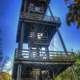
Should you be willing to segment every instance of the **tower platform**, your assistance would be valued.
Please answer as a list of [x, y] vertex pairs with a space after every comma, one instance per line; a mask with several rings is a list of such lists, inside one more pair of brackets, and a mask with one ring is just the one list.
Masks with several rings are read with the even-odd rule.
[[23, 34], [24, 34], [23, 41], [24, 43], [28, 43], [31, 31], [32, 33], [33, 31], [35, 35], [33, 36], [37, 41], [38, 39], [36, 38], [38, 37], [35, 37], [37, 33], [42, 33], [43, 35], [43, 36], [42, 39], [38, 40], [40, 41], [43, 42], [43, 40], [42, 40], [44, 37], [45, 36], [49, 37], [48, 38], [48, 42], [46, 44], [46, 42], [45, 40], [46, 45], [48, 43], [48, 47], [49, 45], [51, 40], [53, 36], [54, 36], [61, 24], [60, 18], [58, 17], [54, 17], [54, 21], [52, 17], [48, 16], [44, 16], [44, 18], [42, 19], [34, 19], [36, 18], [29, 16], [31, 17], [27, 16], [29, 17], [25, 16], [20, 18], [20, 22], [18, 26], [18, 30], [17, 33], [18, 31], [17, 36], [17, 42], [20, 42], [21, 33], [21, 29], [23, 28], [21, 28], [24, 23], [24, 27], [23, 25], [24, 29]]
[[[61, 73], [61, 72], [65, 70], [69, 67], [74, 64], [75, 61], [74, 60], [72, 56], [70, 55], [72, 54], [68, 55], [65, 55], [63, 51], [50, 51], [49, 54], [50, 52], [49, 59], [46, 59], [44, 55], [43, 57], [41, 56], [38, 57], [34, 56], [31, 58], [29, 57], [30, 53], [29, 55], [29, 50], [22, 50], [22, 56], [17, 55], [18, 51], [16, 50], [15, 60], [14, 65], [15, 66], [13, 72], [14, 70], [13, 74], [14, 73], [13, 77], [16, 79], [17, 76], [15, 75], [17, 75], [18, 65], [21, 65], [21, 70], [22, 74], [21, 72], [22, 78], [21, 80], [23, 80], [24, 77], [26, 80], [32, 77], [32, 74], [31, 74], [34, 68], [35, 69], [39, 69], [41, 71], [48, 71], [50, 75], [50, 77], [53, 77], [53, 75], [56, 76]], [[72, 52], [68, 52], [70, 53]]]
[[[21, 12], [20, 14], [18, 28], [17, 33], [17, 37], [16, 41], [18, 45], [18, 48], [16, 49], [14, 59], [13, 74], [12, 76], [14, 80], [51, 80], [60, 73], [70, 66], [74, 64], [74, 60], [71, 55], [69, 51], [69, 53], [70, 54], [66, 55], [66, 51], [68, 53], [66, 49], [60, 34], [59, 35], [65, 52], [61, 51], [50, 51], [49, 48], [51, 41], [54, 36], [59, 29], [61, 24], [60, 18], [59, 17], [55, 17], [51, 14], [51, 16], [47, 16], [45, 15], [47, 10], [48, 9], [50, 0], [22, 0]], [[29, 45], [24, 49], [24, 44], [25, 44]], [[49, 7], [50, 14], [51, 12], [50, 8]]]

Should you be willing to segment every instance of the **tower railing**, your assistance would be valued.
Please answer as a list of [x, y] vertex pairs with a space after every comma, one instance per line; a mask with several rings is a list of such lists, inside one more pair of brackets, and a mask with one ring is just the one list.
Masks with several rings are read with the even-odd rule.
[[54, 20], [52, 16], [44, 15], [44, 16], [40, 14], [38, 14], [30, 13], [29, 15], [26, 13], [21, 13], [23, 14], [19, 17], [25, 19], [38, 20], [49, 22], [57, 23], [61, 23], [60, 18], [59, 17], [55, 17], [54, 15]]
[[[74, 57], [73, 58], [73, 53], [72, 52], [68, 52], [68, 55], [66, 55], [64, 51], [42, 51], [44, 50], [37, 52], [37, 51], [37, 50], [21, 49], [23, 50], [16, 49], [15, 52], [16, 52], [15, 57], [16, 59], [27, 60], [35, 60], [40, 61], [38, 60], [45, 61], [73, 61]], [[49, 58], [47, 59], [46, 53], [49, 53], [49, 57], [48, 55]], [[39, 54], [37, 57], [37, 53]], [[31, 54], [32, 52], [32, 56]]]

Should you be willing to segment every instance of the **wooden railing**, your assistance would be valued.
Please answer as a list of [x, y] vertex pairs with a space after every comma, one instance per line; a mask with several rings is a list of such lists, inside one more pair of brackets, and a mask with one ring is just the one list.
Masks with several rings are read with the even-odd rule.
[[44, 16], [40, 14], [30, 13], [31, 14], [26, 13], [22, 13], [21, 17], [20, 18], [28, 19], [37, 20], [45, 21], [50, 22], [57, 23], [61, 23], [60, 18], [59, 17], [55, 17], [54, 15], [54, 20], [52, 16], [50, 16], [44, 15]]
[[[39, 51], [39, 52], [36, 50], [31, 50], [31, 51], [28, 49], [29, 50], [25, 49], [20, 50], [16, 49], [15, 54], [15, 58], [17, 59], [21, 59], [25, 60], [23, 59], [28, 60], [41, 60], [45, 61], [48, 60], [52, 60], [57, 61], [55, 60], [60, 61], [65, 61], [74, 60], [72, 52], [68, 52], [68, 55], [66, 55], [64, 51]], [[48, 54], [48, 55], [47, 56], [47, 54]]]

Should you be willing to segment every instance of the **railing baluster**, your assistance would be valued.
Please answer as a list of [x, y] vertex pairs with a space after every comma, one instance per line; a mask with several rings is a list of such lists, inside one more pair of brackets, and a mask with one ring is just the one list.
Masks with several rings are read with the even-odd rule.
[[[48, 51], [40, 51], [43, 52], [39, 54], [41, 54], [40, 58], [37, 58], [36, 54], [36, 50], [32, 50], [33, 53], [34, 51], [33, 56], [31, 59], [29, 56], [29, 49], [24, 49], [20, 50], [16, 49], [15, 52], [16, 53], [15, 57], [18, 59], [22, 59], [31, 60], [29, 59], [36, 60], [47, 60], [47, 58], [44, 59], [45, 56], [46, 58], [46, 52]], [[71, 53], [71, 54], [67, 55], [63, 54], [66, 52], [62, 51], [49, 51], [49, 60], [58, 60], [56, 61], [63, 60], [71, 60], [72, 58], [72, 56], [70, 55], [73, 53], [70, 52], [68, 53]], [[20, 53], [21, 53], [21, 55], [17, 54]]]

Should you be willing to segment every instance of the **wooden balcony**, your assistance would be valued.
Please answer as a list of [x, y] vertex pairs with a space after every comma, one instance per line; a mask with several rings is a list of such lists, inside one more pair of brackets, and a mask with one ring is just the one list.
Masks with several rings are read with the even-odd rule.
[[[38, 62], [44, 62], [48, 64], [50, 64], [51, 63], [51, 65], [54, 61], [56, 63], [57, 62], [61, 63], [62, 61], [63, 64], [67, 62], [69, 63], [74, 62], [74, 59], [72, 55], [73, 55], [72, 52], [68, 52], [68, 55], [66, 55], [64, 51], [42, 51], [38, 52], [35, 50], [30, 50], [32, 51], [28, 50], [25, 49], [21, 50], [16, 49], [15, 54], [15, 59], [25, 61], [32, 61], [33, 63]], [[47, 54], [48, 54], [48, 55], [47, 56]], [[49, 63], [49, 62], [50, 62], [50, 63]]]
[[30, 20], [37, 21], [50, 22], [55, 24], [55, 23], [60, 25], [61, 23], [61, 21], [59, 17], [55, 17], [55, 15], [53, 20], [53, 17], [45, 15], [43, 16], [42, 14], [38, 13], [30, 13], [28, 16], [28, 13], [22, 13], [22, 15], [20, 17], [21, 21], [22, 19], [25, 20]]
[[[41, 56], [35, 57], [36, 56], [28, 57], [30, 56], [29, 51], [30, 50], [23, 49], [25, 50], [20, 50], [16, 49], [15, 53], [16, 51], [14, 64], [15, 68], [14, 66], [14, 70], [13, 74], [14, 72], [14, 77], [16, 77], [16, 73], [15, 75], [16, 71], [17, 67], [18, 69], [18, 65], [19, 63], [22, 67], [22, 70], [26, 72], [24, 73], [27, 73], [27, 70], [37, 69], [44, 70], [48, 70], [54, 72], [55, 77], [56, 76], [63, 71], [69, 67], [74, 64], [75, 61], [72, 55], [73, 55], [72, 52], [69, 52], [69, 55], [65, 55], [65, 52], [61, 51], [49, 51], [49, 58], [43, 58], [46, 56], [40, 57]], [[43, 53], [46, 51], [42, 51]], [[37, 51], [32, 51], [35, 52]]]

